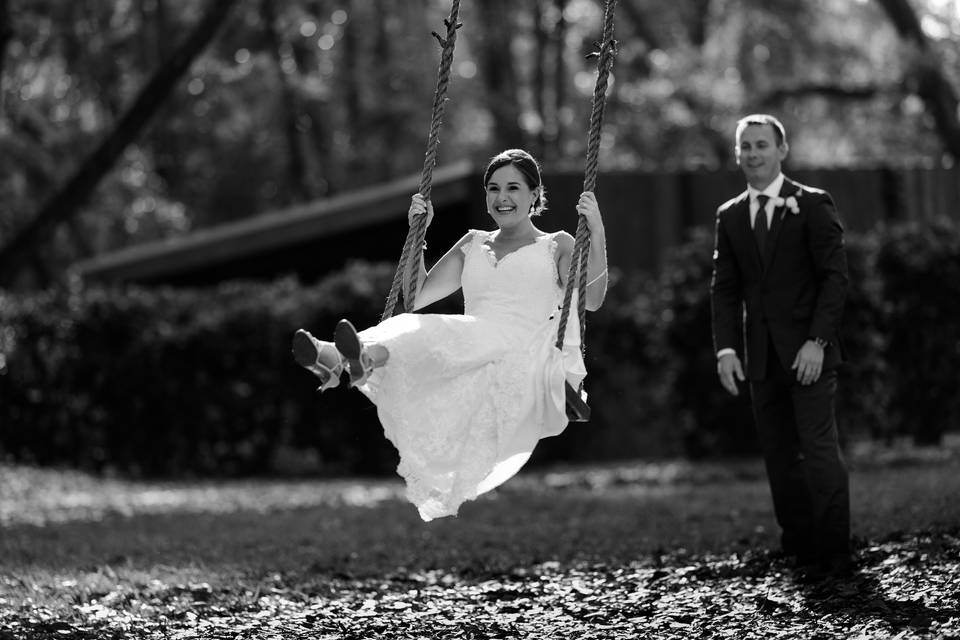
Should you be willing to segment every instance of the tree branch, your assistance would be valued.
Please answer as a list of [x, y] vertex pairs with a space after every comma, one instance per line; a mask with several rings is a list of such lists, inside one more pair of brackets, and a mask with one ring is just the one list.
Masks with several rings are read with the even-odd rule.
[[960, 158], [960, 116], [957, 111], [960, 104], [957, 93], [944, 73], [941, 62], [938, 58], [921, 26], [920, 19], [908, 0], [876, 0], [887, 14], [896, 30], [902, 39], [916, 46], [918, 50], [918, 58], [911, 71], [913, 75], [903, 79], [921, 97], [933, 117], [940, 138], [948, 152], [956, 158]]
[[49, 237], [57, 226], [72, 216], [89, 197], [101, 180], [111, 169], [124, 150], [141, 132], [197, 56], [213, 38], [237, 0], [212, 0], [211, 7], [184, 41], [173, 53], [168, 61], [157, 70], [109, 135], [92, 154], [87, 157], [66, 184], [43, 205], [40, 210], [0, 251], [0, 284], [10, 284], [38, 246]]

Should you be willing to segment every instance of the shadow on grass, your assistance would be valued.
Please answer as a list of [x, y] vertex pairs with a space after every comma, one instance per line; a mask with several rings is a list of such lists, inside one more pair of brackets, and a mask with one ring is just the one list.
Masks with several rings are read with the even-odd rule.
[[494, 572], [548, 561], [626, 563], [670, 550], [701, 551], [769, 545], [769, 525], [763, 486], [752, 482], [715, 487], [611, 487], [599, 490], [581, 488], [557, 490], [505, 489], [463, 506], [459, 517], [423, 523], [413, 507], [397, 496], [382, 498], [369, 505], [327, 504], [255, 510], [245, 505], [232, 510], [102, 515], [96, 519], [6, 527], [0, 545], [5, 565], [32, 569], [87, 570], [106, 564], [143, 568], [155, 565], [184, 566], [199, 565], [216, 572], [305, 571], [364, 577], [398, 569]]
[[776, 540], [765, 479], [753, 463], [728, 471], [650, 473], [640, 465], [527, 473], [462, 508], [460, 516], [423, 524], [395, 481], [209, 483], [132, 483], [31, 475], [24, 481], [7, 481], [0, 499], [0, 630], [71, 639], [99, 637], [334, 638], [483, 637], [590, 638], [791, 637], [952, 637], [959, 623], [957, 595], [950, 590], [960, 579], [958, 532], [960, 477], [954, 464], [858, 470], [851, 477], [859, 573], [850, 580], [806, 585], [770, 551]]
[[[932, 626], [960, 620], [960, 610], [951, 586], [957, 578], [956, 564], [942, 565], [942, 554], [923, 556], [929, 559], [927, 568], [914, 561], [919, 556], [911, 547], [925, 547], [931, 540], [930, 534], [922, 534], [916, 537], [903, 537], [883, 545], [876, 545], [859, 551], [860, 563], [867, 570], [857, 570], [849, 578], [829, 580], [803, 585], [804, 608], [814, 616], [850, 621], [872, 619], [884, 622], [892, 632], [906, 635], [911, 632], [928, 632]], [[894, 576], [885, 579], [889, 573], [908, 575], [911, 564], [914, 570], [926, 569], [925, 586], [918, 591], [904, 588], [904, 584]], [[953, 598], [953, 607], [946, 602], [947, 598]], [[945, 535], [947, 539], [956, 540], [956, 536]]]
[[[776, 538], [766, 483], [757, 464], [705, 467], [692, 476], [677, 471], [649, 473], [640, 465], [560, 470], [523, 474], [497, 490], [463, 506], [458, 517], [423, 523], [403, 497], [402, 484], [394, 480], [233, 482], [229, 483], [130, 483], [76, 479], [44, 493], [40, 477], [16, 500], [0, 501], [0, 512], [7, 524], [0, 539], [0, 569], [88, 569], [109, 564], [143, 568], [154, 566], [202, 566], [219, 574], [304, 571], [350, 576], [368, 576], [396, 570], [502, 571], [544, 562], [621, 564], [677, 553], [739, 554], [776, 547]], [[960, 521], [960, 505], [951, 497], [960, 494], [960, 476], [954, 463], [895, 470], [869, 469], [851, 475], [855, 535], [874, 540], [898, 530], [929, 530]]]

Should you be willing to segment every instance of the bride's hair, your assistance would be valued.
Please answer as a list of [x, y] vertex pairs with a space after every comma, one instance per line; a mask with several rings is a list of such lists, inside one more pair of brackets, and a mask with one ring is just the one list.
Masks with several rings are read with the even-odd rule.
[[509, 164], [513, 165], [524, 177], [527, 186], [531, 189], [537, 189], [537, 196], [532, 206], [531, 216], [538, 215], [547, 209], [546, 193], [542, 183], [540, 167], [536, 160], [527, 152], [521, 149], [508, 149], [494, 156], [489, 162], [483, 174], [483, 185], [485, 190], [493, 173], [498, 169]]

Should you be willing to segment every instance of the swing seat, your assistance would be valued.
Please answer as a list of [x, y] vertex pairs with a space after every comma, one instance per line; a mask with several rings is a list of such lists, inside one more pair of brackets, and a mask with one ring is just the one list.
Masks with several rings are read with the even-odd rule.
[[574, 422], [585, 422], [589, 420], [591, 414], [591, 410], [580, 393], [571, 386], [569, 382], [565, 382], [566, 408], [566, 413], [569, 421]]

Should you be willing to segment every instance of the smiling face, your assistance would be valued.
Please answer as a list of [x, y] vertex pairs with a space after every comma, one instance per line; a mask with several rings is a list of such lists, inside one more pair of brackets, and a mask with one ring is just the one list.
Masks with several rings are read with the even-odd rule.
[[528, 221], [533, 205], [537, 198], [538, 190], [531, 187], [522, 172], [511, 164], [507, 164], [493, 171], [486, 185], [486, 201], [488, 213], [501, 228]]
[[785, 142], [779, 143], [777, 134], [773, 126], [769, 124], [750, 124], [744, 128], [738, 137], [735, 153], [737, 161], [750, 185], [759, 190], [766, 188], [781, 172], [781, 165], [787, 154], [788, 148]]

